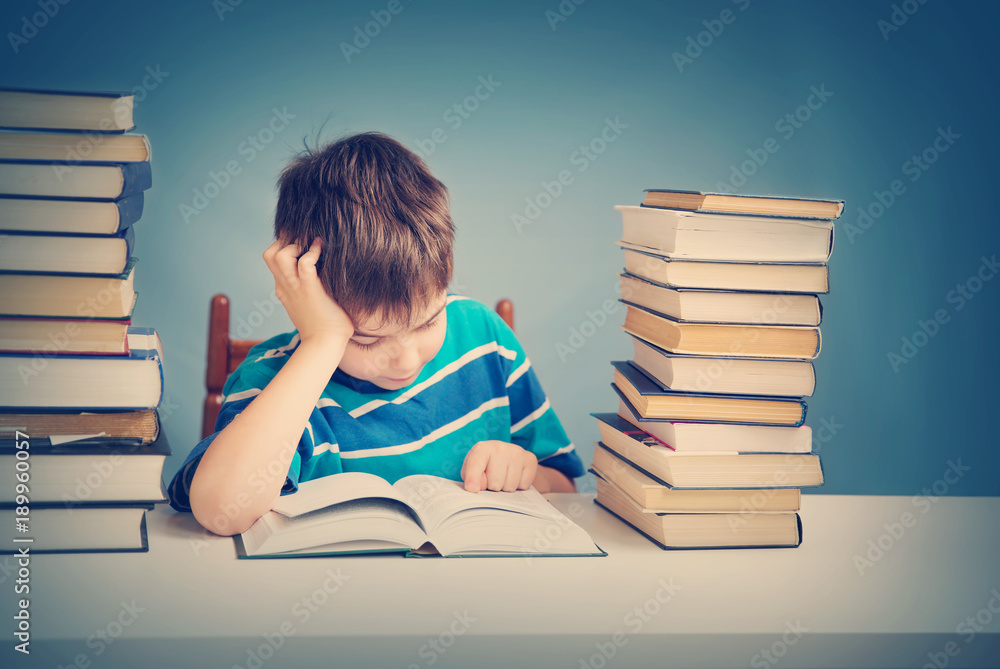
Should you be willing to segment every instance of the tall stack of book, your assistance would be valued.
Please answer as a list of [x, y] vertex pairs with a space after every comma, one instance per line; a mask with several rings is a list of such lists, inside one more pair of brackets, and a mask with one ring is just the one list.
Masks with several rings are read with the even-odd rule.
[[597, 477], [597, 502], [664, 548], [793, 547], [801, 544], [800, 488], [823, 484], [820, 460], [813, 452], [804, 399], [815, 391], [814, 359], [820, 351], [821, 305], [817, 294], [829, 292], [827, 264], [833, 245], [833, 222], [843, 211], [842, 201], [659, 190], [648, 190], [641, 206], [617, 206], [623, 217], [625, 270], [621, 275], [622, 302], [627, 306], [623, 329], [633, 338], [633, 360], [615, 362], [613, 387], [619, 398], [618, 413], [596, 413], [602, 441], [597, 444], [591, 470]]
[[0, 552], [54, 552], [148, 550], [144, 513], [165, 498], [161, 472], [169, 449], [156, 412], [162, 395], [162, 346], [155, 330], [131, 325], [136, 296], [133, 285], [135, 267], [133, 226], [143, 211], [143, 192], [152, 185], [147, 137], [124, 132], [134, 128], [132, 95], [1, 89], [0, 94], [0, 379], [0, 471], [0, 525], [4, 537]]

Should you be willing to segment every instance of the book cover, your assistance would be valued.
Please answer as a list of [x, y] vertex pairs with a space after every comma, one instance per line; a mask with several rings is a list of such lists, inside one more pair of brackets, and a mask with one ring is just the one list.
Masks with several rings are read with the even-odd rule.
[[[446, 557], [534, 557], [564, 555], [599, 556], [607, 554], [594, 544], [588, 533], [555, 508], [533, 488], [511, 492], [482, 491], [476, 494], [464, 490], [461, 482], [430, 475], [408, 475], [391, 484], [382, 477], [362, 472], [346, 472], [302, 482], [297, 492], [281, 497], [272, 509], [241, 534], [237, 550], [247, 558], [264, 555], [288, 558], [316, 555], [345, 555], [375, 552], [394, 552], [406, 555], [432, 556], [437, 552]], [[551, 526], [560, 530], [556, 536], [545, 536]]]
[[[0, 271], [7, 273], [32, 273], [77, 276], [98, 276], [117, 277], [121, 275], [132, 257], [135, 241], [134, 229], [130, 226], [114, 234], [108, 235], [73, 235], [12, 231], [5, 236], [4, 243], [0, 248]], [[124, 251], [116, 267], [109, 266], [110, 260], [99, 262], [99, 255], [103, 255], [114, 246], [118, 246], [117, 252], [121, 252], [120, 243], [111, 240], [124, 240]], [[109, 271], [99, 271], [103, 266]]]
[[[680, 490], [703, 490], [707, 491], [724, 490], [738, 490], [752, 492], [770, 489], [795, 489], [800, 487], [795, 485], [783, 486], [772, 485], [765, 488], [757, 486], [681, 486], [671, 484], [655, 473], [637, 463], [632, 459], [607, 446], [604, 442], [599, 441], [595, 443], [595, 448], [600, 448], [666, 488]], [[595, 413], [591, 415], [611, 425], [611, 418], [617, 414], [601, 414]], [[633, 438], [641, 438], [642, 431], [630, 426]], [[685, 455], [711, 455], [711, 454], [692, 452]], [[657, 446], [670, 447], [660, 441]], [[757, 455], [762, 452], [752, 452]], [[656, 439], [648, 435], [650, 439]]]
[[[149, 162], [112, 163], [92, 163], [84, 162], [71, 166], [61, 166], [65, 173], [54, 170], [60, 163], [14, 160], [0, 160], [0, 194], [16, 196], [25, 199], [65, 199], [91, 201], [112, 201], [152, 188], [152, 174]], [[116, 170], [120, 178], [120, 185], [97, 195], [93, 195], [93, 175], [100, 175], [105, 178]]]
[[618, 514], [596, 498], [595, 497], [594, 502], [617, 518], [631, 527], [654, 544], [664, 550], [674, 551], [699, 550], [718, 550], [753, 549], [795, 548], [801, 545], [803, 536], [801, 518], [798, 513], [795, 513], [798, 532], [798, 542], [794, 545], [758, 545], [696, 546], [689, 547], [671, 546], [667, 546], [644, 531], [622, 516]]
[[[108, 134], [120, 134], [135, 128], [132, 116], [134, 105], [134, 97], [131, 92], [54, 90], [11, 87], [0, 87], [0, 128], [54, 132], [66, 132]], [[102, 121], [106, 119], [115, 119], [117, 127], [111, 127], [105, 123], [83, 122], [79, 115], [66, 111], [55, 114], [56, 118], [64, 119], [62, 124], [46, 125], [39, 123], [36, 115], [28, 113], [24, 110], [17, 114], [16, 103], [26, 103], [32, 109], [51, 109], [67, 102], [73, 103], [86, 98], [97, 100], [107, 99], [98, 115]]]
[[421, 559], [439, 558], [454, 559], [487, 558], [512, 558], [527, 559], [553, 557], [607, 557], [608, 553], [598, 546], [598, 552], [588, 553], [516, 553], [478, 554], [456, 554], [445, 556], [432, 549], [385, 548], [381, 549], [355, 549], [331, 551], [322, 551], [276, 554], [248, 555], [241, 535], [234, 535], [235, 552], [238, 559], [246, 560], [304, 558], [318, 558], [341, 557], [368, 555], [390, 555]]
[[[92, 276], [88, 274], [58, 274], [49, 272], [21, 271], [0, 270], [0, 275], [36, 276], [41, 277], [50, 277], [64, 281], [72, 282], [76, 278], [84, 278]], [[130, 279], [133, 271], [139, 259], [135, 256], [130, 256], [122, 272], [117, 274], [103, 275], [98, 275], [94, 278], [102, 281], [113, 280], [125, 281]], [[0, 315], [9, 316], [22, 316], [47, 317], [42, 314], [5, 314]], [[58, 318], [64, 318], [61, 314]], [[66, 318], [72, 318], [68, 314]]]
[[[33, 437], [28, 433], [29, 449], [33, 455], [58, 456], [101, 455], [155, 455], [170, 456], [172, 453], [164, 431], [160, 430], [155, 440], [144, 444], [141, 438], [112, 437], [93, 435], [78, 435], [84, 438], [67, 441], [63, 438], [57, 438], [54, 445], [50, 437]], [[0, 435], [0, 463], [6, 457], [13, 455], [17, 452], [16, 443], [26, 441], [8, 435], [14, 434], [6, 427]]]
[[[808, 354], [791, 355], [786, 352], [762, 352], [756, 355], [738, 356], [768, 359], [811, 360], [817, 358], [822, 349], [822, 338], [821, 329], [817, 326], [722, 324], [688, 323], [676, 320], [668, 315], [623, 299], [619, 297], [619, 301], [627, 306], [626, 323], [620, 327], [631, 335], [664, 349], [663, 329], [669, 328], [677, 332], [680, 340], [677, 350], [669, 349], [672, 353], [683, 355], [696, 355], [704, 357], [727, 357], [727, 353], [735, 351], [745, 351], [751, 344], [760, 339], [762, 333], [785, 330], [810, 333], [815, 336], [815, 345], [810, 347]], [[706, 332], [708, 328], [719, 335], [726, 335], [729, 351], [718, 350], [718, 344], [701, 346], [696, 350], [682, 350], [685, 330]], [[635, 318], [655, 322], [655, 326], [647, 326], [642, 322], [644, 333], [637, 332], [635, 327], [629, 325], [630, 311], [636, 310]]]
[[[692, 204], [695, 204], [696, 198], [700, 198], [705, 202], [692, 208], [680, 207], [665, 207], [646, 204], [645, 200], [640, 206], [654, 208], [674, 208], [684, 211], [693, 211], [705, 213], [762, 216], [768, 216], [778, 218], [797, 218], [821, 220], [834, 220], [842, 214], [845, 200], [818, 198], [807, 198], [795, 196], [728, 193], [704, 191], [673, 189], [644, 189], [644, 193], [662, 193], [692, 196]], [[760, 200], [783, 200], [793, 205], [797, 203], [816, 203], [833, 205], [834, 215], [828, 216], [810, 216], [799, 213], [786, 215], [760, 213], [756, 211], [750, 212], [742, 212], [724, 208], [713, 208], [707, 200], [714, 197], [721, 198], [741, 198], [749, 201]]]
[[[798, 427], [804, 423], [807, 411], [806, 400], [775, 396], [726, 394], [666, 390], [649, 378], [641, 369], [627, 361], [611, 361], [612, 366], [643, 396], [666, 396], [670, 397], [742, 400], [753, 402], [772, 402], [783, 406], [796, 405], [800, 408], [800, 417], [793, 423], [784, 423], [730, 420], [717, 419], [712, 422], [747, 425], [768, 425]], [[660, 420], [668, 422], [692, 422], [697, 423], [710, 422], [703, 419], [659, 418], [642, 416], [635, 408], [634, 403], [629, 401], [625, 393], [613, 382], [612, 387], [633, 413], [645, 420]]]
[[[0, 544], [0, 554], [17, 554], [19, 543], [29, 547], [31, 554], [125, 553], [148, 552], [149, 546], [146, 522], [146, 513], [154, 509], [154, 503], [111, 502], [99, 502], [76, 505], [70, 510], [64, 502], [34, 502], [29, 505], [30, 513], [43, 512], [66, 513], [59, 527], [78, 527], [89, 534], [90, 530], [99, 531], [102, 524], [100, 520], [88, 522], [84, 528], [83, 518], [88, 517], [97, 519], [102, 510], [118, 511], [131, 510], [142, 511], [138, 524], [137, 535], [129, 546], [110, 546], [102, 543], [92, 536], [88, 536], [89, 544], [75, 538], [62, 544], [78, 544], [74, 547], [52, 548], [43, 547], [43, 543], [59, 542], [61, 537], [51, 538], [40, 538], [33, 526], [32, 515], [28, 515], [28, 530], [22, 538], [33, 541], [15, 543], [9, 540]], [[0, 502], [0, 518], [4, 518], [18, 506], [14, 503]], [[78, 514], [75, 519], [69, 514]], [[13, 523], [9, 524], [13, 531]], [[116, 527], [111, 529], [122, 530]]]
[[113, 235], [131, 226], [141, 217], [144, 206], [144, 192], [140, 191], [115, 200], [103, 201], [68, 199], [39, 199], [0, 194], [0, 230], [73, 235]]
[[[630, 334], [638, 352], [640, 346], [644, 346], [657, 355], [670, 360], [697, 361], [710, 367], [717, 365], [720, 370], [732, 365], [742, 363], [759, 364], [761, 372], [768, 368], [768, 363], [776, 362], [780, 364], [800, 365], [811, 370], [812, 384], [812, 391], [805, 394], [772, 395], [784, 399], [792, 396], [802, 398], [814, 394], [818, 382], [815, 372], [815, 366], [811, 360], [786, 360], [770, 358], [759, 358], [740, 356], [707, 356], [691, 354], [676, 354], [668, 351], [635, 335]], [[663, 390], [672, 390], [647, 369], [634, 359], [629, 362]], [[714, 376], [709, 377], [710, 371], [705, 374], [706, 383], [716, 380]], [[760, 393], [735, 393], [758, 396]], [[722, 395], [726, 395], [734, 393], [717, 393]]]
[[72, 167], [83, 163], [100, 164], [149, 161], [151, 157], [151, 147], [147, 136], [140, 134], [103, 133], [98, 139], [90, 135], [81, 141], [79, 132], [0, 132], [0, 159], [20, 160]]
[[[683, 294], [702, 294], [719, 297], [744, 295], [755, 302], [766, 301], [767, 305], [760, 305], [758, 320], [716, 319], [698, 319], [664, 315], [679, 323], [690, 323], [761, 326], [792, 326], [819, 327], [822, 321], [823, 305], [817, 294], [806, 293], [710, 288], [692, 288], [673, 286], [631, 273], [626, 270], [620, 274], [622, 295], [621, 302], [659, 313], [653, 306], [641, 304], [634, 299], [625, 299], [627, 295], [658, 302], [657, 306], [664, 307], [672, 292], [677, 294], [678, 303], [684, 299]], [[783, 314], [794, 306], [801, 306], [804, 301], [814, 301], [816, 310], [814, 319], [810, 318], [810, 322], [780, 322]], [[716, 311], [725, 311], [717, 307]], [[645, 287], [654, 289], [649, 291]]]
[[825, 219], [779, 217], [754, 214], [713, 213], [658, 207], [614, 205], [622, 216], [622, 240], [641, 249], [683, 260], [758, 262], [793, 264], [828, 262], [835, 238], [833, 221]]
[[[161, 400], [164, 383], [162, 342], [153, 328], [130, 326], [127, 336], [128, 353], [124, 355], [116, 354], [67, 354], [47, 360], [46, 375], [50, 375], [49, 367], [54, 367], [68, 361], [85, 360], [94, 365], [116, 364], [122, 361], [155, 361], [157, 373], [157, 384], [155, 390], [155, 402], [151, 405], [113, 403], [109, 404], [77, 402], [61, 404], [31, 402], [32, 397], [22, 388], [0, 386], [0, 410], [11, 411], [23, 411], [30, 407], [43, 408], [47, 410], [58, 409], [64, 411], [102, 409], [143, 409], [156, 408]], [[29, 352], [9, 352], [0, 354], [0, 370], [15, 377], [20, 374], [31, 374], [37, 379], [39, 372], [33, 372], [32, 361], [38, 358], [37, 354]], [[35, 395], [48, 398], [57, 388], [47, 378], [48, 388], [36, 380]], [[85, 393], [71, 386], [66, 393], [74, 398], [87, 396], [93, 398], [93, 393]], [[110, 383], [100, 387], [105, 391], [122, 392], [122, 388]], [[79, 370], [74, 370], [74, 374], [79, 374]]]

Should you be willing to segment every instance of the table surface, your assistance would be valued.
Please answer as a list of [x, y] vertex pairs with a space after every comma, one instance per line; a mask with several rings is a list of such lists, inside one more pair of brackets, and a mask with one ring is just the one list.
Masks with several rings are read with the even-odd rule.
[[[149, 553], [34, 555], [31, 562], [32, 661], [49, 666], [128, 666], [132, 661], [154, 667], [183, 640], [193, 666], [256, 667], [330, 658], [331, 649], [354, 666], [509, 666], [510, 662], [566, 667], [657, 666], [920, 666], [944, 657], [949, 667], [1000, 665], [1000, 498], [928, 498], [802, 495], [803, 545], [789, 549], [663, 551], [595, 503], [591, 495], [553, 494], [546, 496], [609, 553], [608, 557], [409, 559], [396, 555], [236, 561], [233, 540], [206, 533], [189, 514], [178, 514], [163, 505], [148, 513]], [[8, 622], [15, 611], [14, 576], [0, 571], [0, 614]], [[28, 658], [12, 652], [9, 633], [2, 653], [22, 666]]]

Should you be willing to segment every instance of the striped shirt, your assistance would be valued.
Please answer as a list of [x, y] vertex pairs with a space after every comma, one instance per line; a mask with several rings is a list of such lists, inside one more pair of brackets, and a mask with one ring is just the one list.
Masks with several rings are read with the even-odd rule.
[[[475, 300], [450, 294], [447, 304], [447, 331], [440, 352], [426, 364], [411, 386], [389, 391], [336, 370], [314, 406], [291, 463], [281, 494], [293, 493], [301, 482], [345, 471], [368, 471], [392, 482], [411, 474], [432, 474], [458, 481], [466, 453], [480, 440], [498, 440], [516, 444], [534, 453], [540, 464], [557, 469], [570, 478], [584, 475], [584, 468], [513, 332], [492, 309]], [[282, 367], [299, 345], [298, 333], [293, 331], [273, 337], [253, 347], [242, 364], [230, 375], [223, 389], [224, 400], [213, 433], [194, 447], [167, 488], [171, 506], [178, 511], [190, 510], [188, 495], [196, 466], [213, 439], [253, 400]]]

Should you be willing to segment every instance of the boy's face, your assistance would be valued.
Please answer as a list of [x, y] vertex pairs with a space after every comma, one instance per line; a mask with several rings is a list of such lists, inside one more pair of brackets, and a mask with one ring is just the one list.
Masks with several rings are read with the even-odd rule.
[[388, 390], [397, 390], [410, 385], [414, 382], [426, 363], [435, 357], [443, 343], [447, 329], [446, 310], [446, 291], [441, 291], [415, 319], [416, 326], [408, 329], [384, 325], [380, 328], [375, 326], [381, 321], [376, 316], [355, 324], [355, 334], [350, 340], [339, 367], [345, 373], [352, 377], [370, 382], [379, 387]]

